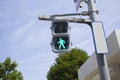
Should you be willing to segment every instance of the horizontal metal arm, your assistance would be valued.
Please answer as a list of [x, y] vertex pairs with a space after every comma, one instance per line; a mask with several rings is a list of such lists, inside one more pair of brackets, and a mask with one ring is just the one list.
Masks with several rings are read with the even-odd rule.
[[52, 16], [56, 17], [55, 16], [57, 17], [60, 16], [74, 16], [78, 15], [81, 16], [79, 15], [85, 16], [89, 16], [89, 11], [84, 11], [80, 13], [75, 13], [63, 14], [51, 15]]
[[39, 16], [39, 18], [38, 16], [39, 20], [46, 20], [50, 21], [57, 20], [66, 20], [73, 23], [83, 23], [87, 24], [91, 23], [91, 19], [84, 19], [80, 18], [82, 19], [78, 18], [67, 18], [61, 17], [49, 16]]

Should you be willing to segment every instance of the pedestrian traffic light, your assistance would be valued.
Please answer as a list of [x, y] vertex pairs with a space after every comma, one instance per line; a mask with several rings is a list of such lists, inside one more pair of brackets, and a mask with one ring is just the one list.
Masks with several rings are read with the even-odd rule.
[[52, 39], [52, 45], [51, 43], [52, 47], [53, 52], [58, 53], [65, 53], [70, 51], [71, 47], [69, 33], [69, 28], [70, 30], [68, 23], [68, 21], [64, 20], [56, 20], [58, 21], [53, 21], [52, 24], [52, 28], [51, 26], [52, 32], [52, 36], [53, 34]]

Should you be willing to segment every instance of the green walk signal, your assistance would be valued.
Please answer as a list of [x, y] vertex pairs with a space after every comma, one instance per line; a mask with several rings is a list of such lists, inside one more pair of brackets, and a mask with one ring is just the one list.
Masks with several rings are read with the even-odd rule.
[[70, 48], [69, 47], [69, 37], [65, 36], [63, 37], [55, 37], [53, 38], [54, 42], [54, 46], [56, 50], [62, 50]]
[[65, 50], [65, 46], [64, 43], [65, 45], [65, 40], [64, 40], [61, 38], [58, 39], [60, 40], [56, 43], [59, 44], [59, 49], [61, 49], [63, 47]]

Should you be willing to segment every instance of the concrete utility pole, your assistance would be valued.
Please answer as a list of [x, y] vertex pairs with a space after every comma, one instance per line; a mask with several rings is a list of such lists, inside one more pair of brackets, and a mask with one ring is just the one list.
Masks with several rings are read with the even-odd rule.
[[[97, 54], [96, 52], [96, 55], [98, 66], [100, 76], [100, 80], [110, 80], [110, 76], [109, 72], [106, 58], [105, 54]], [[95, 0], [88, 0], [88, 7], [90, 14], [90, 18], [92, 21], [93, 22], [97, 21], [97, 11], [95, 5], [96, 1], [95, 3]], [[92, 28], [92, 27], [91, 26], [91, 28]], [[93, 37], [93, 39], [94, 39], [94, 38]], [[95, 49], [96, 49], [96, 48], [95, 47]]]

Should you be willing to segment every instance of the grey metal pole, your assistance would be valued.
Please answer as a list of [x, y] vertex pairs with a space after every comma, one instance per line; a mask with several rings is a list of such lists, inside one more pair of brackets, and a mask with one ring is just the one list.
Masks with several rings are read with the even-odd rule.
[[[106, 57], [105, 54], [98, 54], [96, 53], [97, 63], [98, 63], [99, 75], [100, 75], [100, 80], [110, 80], [110, 74], [109, 74], [108, 65], [107, 65], [107, 60], [106, 60]], [[92, 22], [94, 22], [97, 21], [97, 11], [96, 11], [95, 3], [97, 2], [95, 0], [88, 0], [88, 8], [90, 13], [90, 18], [92, 20]], [[95, 49], [97, 49], [95, 48]], [[92, 27], [91, 27], [92, 28]], [[92, 32], [93, 33], [93, 32]], [[93, 38], [94, 39], [94, 38]], [[96, 51], [96, 50], [95, 50]]]

